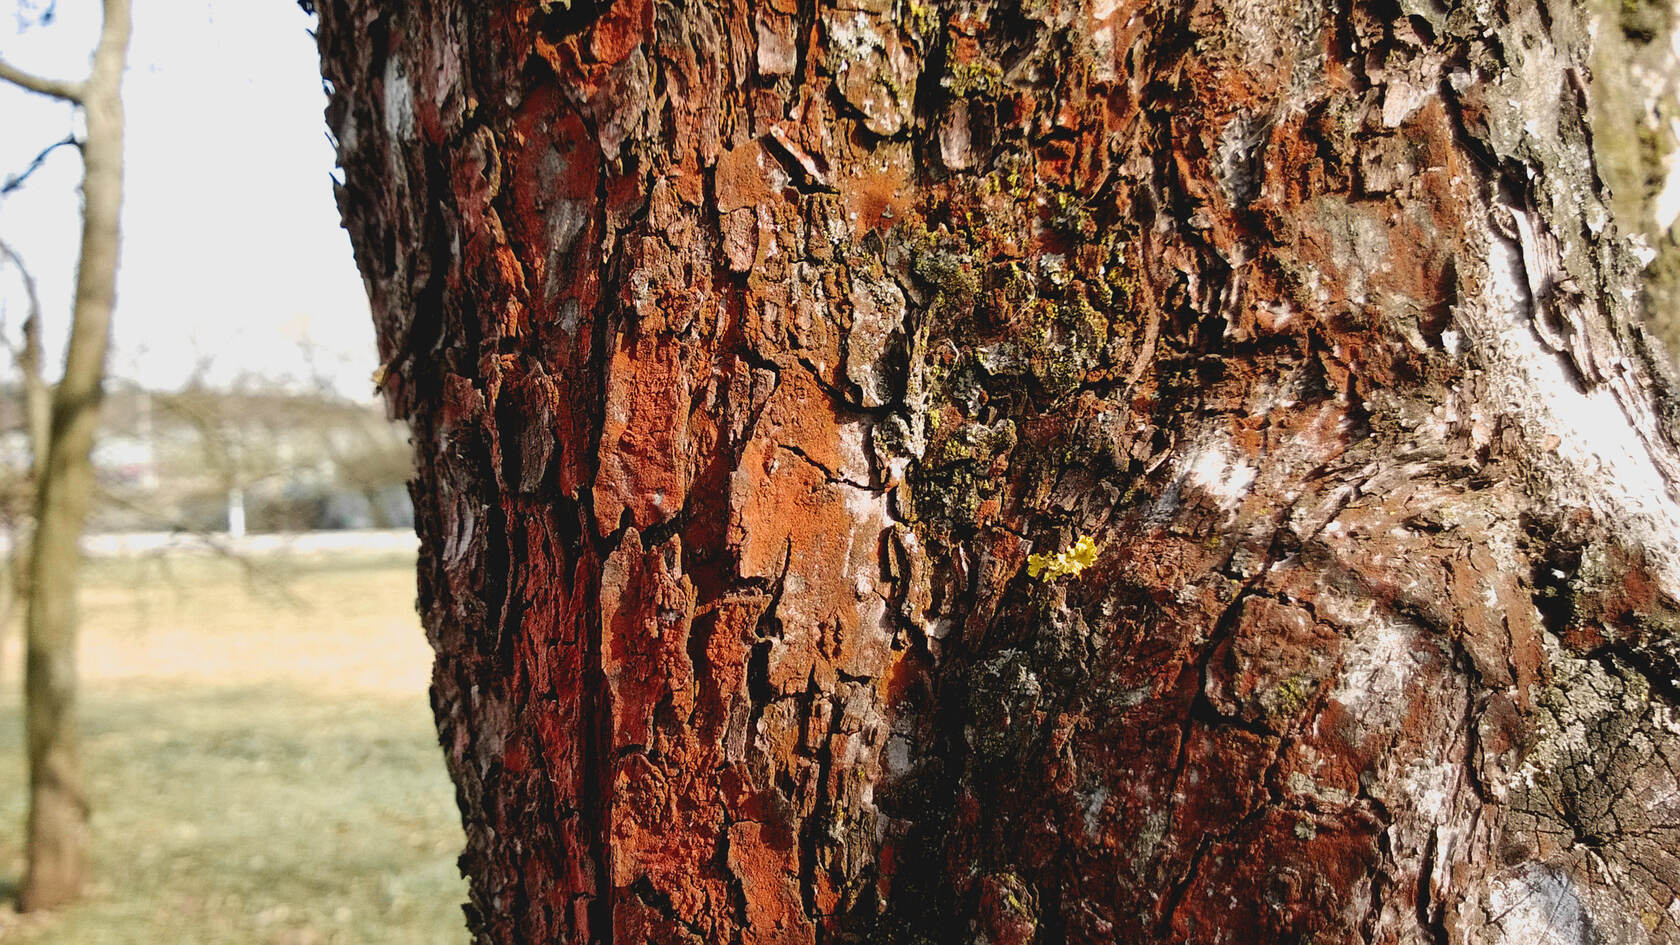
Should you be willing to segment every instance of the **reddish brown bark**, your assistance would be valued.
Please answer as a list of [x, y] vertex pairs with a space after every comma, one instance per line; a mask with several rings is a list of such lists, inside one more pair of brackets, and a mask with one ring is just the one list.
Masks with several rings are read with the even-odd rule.
[[[1575, 12], [1567, 6], [1062, 2], [479, 3], [322, 3], [319, 32], [345, 180], [339, 199], [375, 306], [388, 402], [415, 430], [421, 611], [438, 655], [433, 702], [466, 823], [471, 925], [480, 942], [1328, 942], [1673, 941], [1680, 911], [1673, 708], [1677, 508], [1670, 386], [1626, 318], [1630, 270], [1607, 225], [1590, 162]], [[1096, 562], [1038, 566], [1089, 536]]]

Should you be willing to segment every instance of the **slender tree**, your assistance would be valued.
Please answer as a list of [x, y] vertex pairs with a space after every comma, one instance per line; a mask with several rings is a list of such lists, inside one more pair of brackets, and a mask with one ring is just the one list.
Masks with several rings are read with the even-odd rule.
[[82, 231], [70, 333], [62, 375], [53, 389], [44, 463], [37, 485], [34, 532], [27, 585], [25, 703], [31, 793], [27, 829], [27, 871], [17, 900], [22, 910], [56, 907], [77, 897], [86, 879], [88, 847], [88, 808], [78, 756], [76, 726], [75, 601], [80, 557], [79, 542], [94, 487], [91, 454], [101, 400], [118, 261], [123, 182], [123, 116], [121, 86], [130, 35], [130, 0], [104, 0], [102, 29], [87, 78], [75, 82], [40, 78], [0, 61], [0, 78], [30, 91], [77, 104], [85, 117], [86, 131], [79, 145], [84, 161]]
[[1634, 324], [1636, 269], [1617, 238], [1591, 158], [1583, 17], [1570, 2], [1153, 0], [573, 0], [569, 3], [324, 0], [317, 30], [344, 180], [338, 194], [379, 327], [384, 395], [414, 429], [422, 620], [437, 652], [433, 705], [467, 830], [468, 922], [478, 942], [1669, 942], [1680, 940], [1679, 402], [1663, 356]]

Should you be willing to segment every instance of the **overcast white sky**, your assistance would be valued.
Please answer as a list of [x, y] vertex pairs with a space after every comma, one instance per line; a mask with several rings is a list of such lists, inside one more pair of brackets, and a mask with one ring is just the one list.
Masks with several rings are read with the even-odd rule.
[[[333, 151], [325, 136], [322, 87], [308, 17], [290, 0], [134, 0], [134, 35], [125, 87], [127, 114], [127, 196], [111, 373], [157, 388], [177, 388], [200, 370], [219, 383], [253, 375], [304, 381], [312, 371], [326, 374], [344, 394], [363, 399], [371, 393], [370, 375], [377, 362], [365, 296], [332, 196]], [[52, 343], [60, 347], [69, 309], [79, 222], [79, 156], [61, 148], [21, 191], [0, 200], [0, 235], [25, 257], [40, 284]], [[98, 25], [99, 0], [58, 0], [54, 24], [19, 32], [15, 0], [0, 0], [0, 57], [31, 72], [62, 78], [85, 76]], [[16, 174], [43, 148], [72, 129], [73, 108], [0, 83], [0, 178]], [[14, 273], [0, 271], [0, 329], [14, 337], [24, 308]]]

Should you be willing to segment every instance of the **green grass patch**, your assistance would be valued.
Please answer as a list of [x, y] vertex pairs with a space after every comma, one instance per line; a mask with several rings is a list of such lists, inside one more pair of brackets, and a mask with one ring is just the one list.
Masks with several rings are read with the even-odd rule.
[[[412, 564], [375, 569], [322, 567], [290, 575], [290, 593], [308, 604], [279, 605], [230, 569], [206, 571], [188, 591], [135, 590], [157, 596], [146, 620], [117, 616], [123, 595], [110, 586], [92, 588], [85, 647], [132, 648], [140, 665], [161, 667], [152, 675], [107, 674], [88, 681], [82, 702], [83, 750], [94, 814], [94, 880], [85, 900], [59, 913], [39, 916], [0, 912], [0, 942], [123, 945], [462, 943], [467, 940], [460, 905], [467, 894], [454, 862], [462, 843], [458, 817], [422, 684], [427, 651], [412, 612]], [[21, 720], [15, 683], [9, 681], [0, 700], [0, 824], [16, 825], [0, 831], [0, 883], [15, 886], [23, 871], [22, 832], [27, 797]], [[208, 657], [200, 665], [188, 653], [166, 662], [154, 653], [162, 643], [191, 646], [196, 635]], [[378, 652], [402, 665], [389, 676], [368, 671], [368, 661]], [[299, 659], [287, 649], [330, 650], [330, 660]], [[372, 684], [388, 677], [402, 682], [383, 692]], [[244, 648], [249, 661], [227, 656]]]

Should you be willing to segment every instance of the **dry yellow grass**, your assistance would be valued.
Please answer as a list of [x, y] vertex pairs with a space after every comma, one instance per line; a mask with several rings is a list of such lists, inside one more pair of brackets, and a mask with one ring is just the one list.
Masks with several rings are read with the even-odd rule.
[[[89, 572], [82, 643], [85, 747], [94, 812], [96, 880], [86, 901], [58, 915], [22, 916], [0, 909], [0, 942], [96, 945], [263, 943], [282, 945], [463, 942], [466, 938], [459, 908], [466, 892], [453, 863], [462, 839], [425, 697], [431, 657], [413, 612], [413, 560], [343, 556], [262, 564], [253, 576], [224, 559], [182, 558], [96, 562]], [[21, 872], [21, 829], [25, 796], [15, 631], [0, 653], [0, 883], [15, 883]]]
[[90, 685], [133, 682], [214, 685], [290, 684], [331, 690], [349, 696], [393, 696], [407, 699], [426, 692], [432, 657], [415, 615], [413, 564], [410, 559], [348, 556], [259, 560], [243, 565], [222, 558], [157, 558], [96, 562], [84, 599], [85, 627], [80, 654], [83, 679]]

